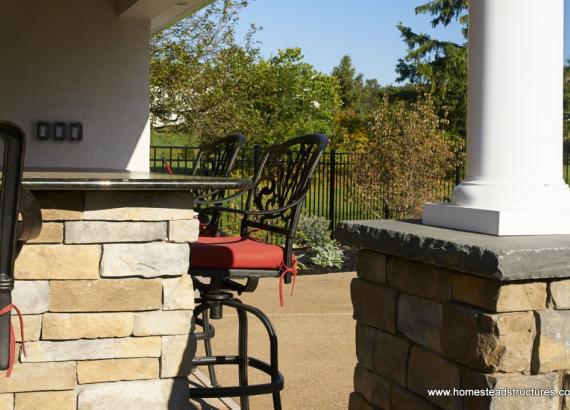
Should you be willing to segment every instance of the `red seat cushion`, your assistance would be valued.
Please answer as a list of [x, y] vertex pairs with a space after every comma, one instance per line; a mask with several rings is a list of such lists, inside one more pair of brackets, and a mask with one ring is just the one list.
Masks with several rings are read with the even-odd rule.
[[200, 237], [197, 243], [191, 243], [191, 259], [190, 263], [191, 269], [242, 269], [265, 270], [281, 270], [284, 262], [284, 249], [278, 245], [268, 244], [258, 240], [246, 237]]

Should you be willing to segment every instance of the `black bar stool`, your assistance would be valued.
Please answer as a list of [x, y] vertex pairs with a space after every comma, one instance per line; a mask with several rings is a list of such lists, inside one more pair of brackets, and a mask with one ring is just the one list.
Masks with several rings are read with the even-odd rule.
[[[246, 141], [246, 137], [240, 133], [233, 133], [214, 141], [200, 146], [199, 150], [194, 160], [192, 175], [196, 176], [217, 177], [225, 178], [229, 177], [235, 166], [239, 151], [244, 145]], [[225, 190], [198, 190], [193, 192], [194, 196], [194, 206], [198, 211], [205, 206], [212, 205], [220, 206], [218, 201], [225, 197]], [[221, 214], [219, 211], [214, 210], [208, 217], [200, 216], [200, 236], [218, 236], [218, 231]], [[217, 385], [217, 381], [214, 366], [209, 364], [208, 368], [210, 380], [213, 385]], [[210, 338], [203, 338], [205, 349], [208, 355], [211, 355], [212, 348]], [[214, 328], [209, 325], [207, 314], [203, 319], [207, 328], [214, 332]], [[242, 196], [243, 192], [239, 192], [236, 197]]]
[[[1, 214], [0, 223], [0, 370], [8, 370], [6, 375], [10, 377], [15, 355], [15, 343], [14, 332], [11, 320], [11, 311], [16, 310], [21, 319], [20, 311], [12, 303], [11, 292], [14, 286], [14, 262], [26, 240], [37, 237], [41, 229], [41, 213], [32, 195], [26, 190], [21, 187], [25, 147], [25, 137], [23, 131], [12, 123], [0, 121], [0, 139], [3, 144], [3, 159], [2, 184], [0, 198], [0, 210]], [[22, 217], [22, 222], [18, 222], [19, 213]], [[21, 327], [23, 332], [23, 323]]]
[[[254, 187], [248, 191], [245, 209], [237, 209], [220, 206], [208, 207], [201, 210], [200, 215], [205, 218], [215, 212], [229, 212], [242, 215], [240, 237], [213, 237], [201, 236], [196, 243], [191, 244], [191, 262], [190, 272], [200, 296], [194, 315], [195, 324], [202, 328], [204, 332], [194, 332], [195, 339], [209, 341], [215, 336], [215, 330], [209, 320], [222, 319], [224, 306], [237, 310], [239, 331], [238, 355], [216, 356], [207, 348], [205, 357], [196, 357], [193, 361], [193, 366], [237, 365], [239, 372], [239, 386], [222, 387], [212, 383], [212, 387], [190, 389], [190, 398], [239, 397], [241, 408], [247, 410], [249, 406], [249, 395], [272, 394], [274, 409], [281, 409], [280, 391], [284, 388], [284, 379], [278, 368], [278, 340], [275, 330], [267, 316], [257, 308], [244, 304], [235, 297], [235, 293], [252, 292], [256, 289], [259, 279], [265, 277], [279, 277], [279, 301], [283, 305], [282, 284], [294, 282], [297, 272], [297, 262], [293, 252], [293, 244], [301, 208], [320, 158], [329, 142], [325, 136], [316, 134], [300, 137], [269, 147], [264, 154], [254, 179]], [[270, 363], [248, 356], [248, 313], [262, 322], [267, 332], [270, 346]], [[253, 367], [267, 374], [271, 378], [268, 383], [252, 385], [248, 383], [248, 367]], [[253, 236], [262, 234], [275, 238], [277, 243], [264, 242]], [[213, 202], [220, 204], [228, 199], [224, 198]]]

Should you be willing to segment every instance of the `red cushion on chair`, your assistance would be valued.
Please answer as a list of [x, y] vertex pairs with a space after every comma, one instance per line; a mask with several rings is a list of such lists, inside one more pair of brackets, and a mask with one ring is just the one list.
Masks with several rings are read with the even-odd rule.
[[268, 244], [261, 241], [246, 237], [200, 237], [197, 243], [191, 243], [191, 258], [190, 267], [196, 269], [248, 269], [261, 270], [265, 269], [274, 270], [281, 270], [284, 262], [284, 249], [278, 245]]

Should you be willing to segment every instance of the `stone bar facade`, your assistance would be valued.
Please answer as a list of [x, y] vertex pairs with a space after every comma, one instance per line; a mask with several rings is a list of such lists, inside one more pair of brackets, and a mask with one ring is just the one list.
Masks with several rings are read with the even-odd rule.
[[[350, 409], [544, 409], [553, 410], [570, 408], [570, 401], [558, 393], [570, 386], [570, 236], [500, 238], [394, 221], [364, 221], [340, 224], [336, 234], [341, 241], [359, 247], [358, 276], [350, 285], [356, 323], [357, 362], [354, 375], [354, 390], [350, 399]], [[535, 389], [534, 396], [507, 397], [504, 389]], [[461, 391], [468, 389], [480, 391], [492, 389], [499, 393], [492, 397]], [[447, 389], [456, 394], [448, 396], [429, 395], [430, 389]], [[542, 389], [549, 392], [535, 393]]]
[[[187, 408], [189, 363], [191, 359], [191, 344], [189, 338], [194, 300], [193, 285], [187, 273], [189, 265], [189, 242], [196, 241], [198, 234], [198, 222], [192, 208], [192, 197], [186, 192], [142, 191], [34, 191], [42, 209], [44, 224], [40, 237], [25, 245], [16, 263], [16, 280], [13, 299], [24, 315], [27, 356], [21, 354], [10, 379], [0, 375], [0, 410], [53, 409], [174, 409]], [[14, 316], [14, 322], [19, 342], [19, 324]]]

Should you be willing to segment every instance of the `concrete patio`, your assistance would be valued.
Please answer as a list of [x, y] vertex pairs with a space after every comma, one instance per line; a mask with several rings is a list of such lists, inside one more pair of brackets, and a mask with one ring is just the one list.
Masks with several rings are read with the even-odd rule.
[[[285, 297], [285, 308], [279, 308], [277, 279], [261, 280], [257, 292], [241, 296], [241, 301], [255, 305], [267, 313], [275, 327], [281, 343], [279, 347], [280, 369], [285, 376], [285, 388], [283, 392], [283, 409], [347, 409], [349, 393], [353, 390], [353, 377], [355, 356], [354, 325], [350, 295], [350, 281], [356, 276], [354, 272], [299, 277], [293, 297]], [[213, 344], [215, 354], [234, 354], [237, 350], [237, 316], [227, 309], [223, 320], [215, 322], [216, 334]], [[260, 324], [250, 320], [250, 352], [252, 356], [268, 360], [268, 349], [265, 331]], [[237, 384], [237, 369], [219, 367], [217, 374], [222, 385]], [[259, 396], [251, 398], [251, 406], [255, 409], [272, 408], [271, 396]], [[251, 369], [251, 382], [256, 383], [265, 380], [262, 375]], [[203, 344], [198, 353], [203, 354]], [[207, 368], [202, 368], [203, 373], [207, 373]]]

